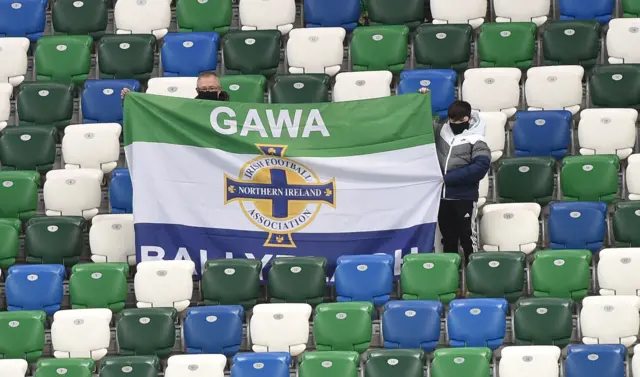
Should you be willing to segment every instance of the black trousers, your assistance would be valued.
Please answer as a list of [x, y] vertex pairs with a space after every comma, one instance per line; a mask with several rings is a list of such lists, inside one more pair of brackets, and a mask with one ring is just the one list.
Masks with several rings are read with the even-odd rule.
[[449, 200], [441, 199], [438, 217], [438, 221], [442, 239], [443, 251], [449, 253], [458, 253], [458, 245], [460, 244], [464, 252], [465, 259], [465, 263], [469, 261], [469, 257], [472, 253], [477, 251], [477, 240], [476, 227], [477, 207], [475, 201], [467, 200]]

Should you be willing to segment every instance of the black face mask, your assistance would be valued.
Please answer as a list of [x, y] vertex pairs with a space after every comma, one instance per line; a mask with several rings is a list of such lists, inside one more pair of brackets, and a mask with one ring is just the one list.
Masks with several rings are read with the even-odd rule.
[[222, 101], [228, 101], [228, 95], [226, 92], [222, 91], [221, 92], [215, 91], [202, 91], [198, 90], [197, 92], [198, 94], [196, 98], [197, 99], [205, 100]]
[[452, 132], [456, 135], [463, 133], [465, 130], [469, 129], [469, 122], [467, 121], [468, 122], [456, 123], [450, 123], [450, 125]]

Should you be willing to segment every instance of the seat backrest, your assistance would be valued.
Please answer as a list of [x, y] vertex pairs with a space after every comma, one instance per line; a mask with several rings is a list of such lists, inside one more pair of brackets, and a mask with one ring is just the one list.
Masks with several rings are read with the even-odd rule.
[[46, 180], [43, 190], [46, 212], [48, 216], [82, 216], [88, 220], [94, 217], [98, 212], [102, 198], [101, 185], [103, 177], [103, 171], [96, 169], [66, 169], [62, 170], [52, 170], [47, 173]]
[[223, 377], [227, 360], [225, 356], [220, 354], [202, 354], [200, 355], [174, 355], [169, 357], [165, 371], [165, 376], [170, 377], [181, 377], [185, 376], [198, 377]]
[[615, 154], [621, 159], [625, 159], [633, 153], [636, 135], [636, 129], [635, 124], [638, 117], [638, 111], [634, 109], [586, 109], [580, 113], [580, 121], [578, 127], [578, 136], [580, 147], [580, 152], [582, 155], [605, 154]]
[[627, 349], [622, 345], [611, 345], [607, 344], [597, 345], [584, 345], [576, 344], [568, 347], [565, 363], [565, 376], [570, 377], [591, 376], [604, 375], [612, 377], [625, 377], [625, 360], [627, 353]]
[[608, 29], [606, 37], [606, 44], [608, 56], [608, 60], [610, 64], [633, 64], [640, 63], [640, 54], [631, 47], [640, 40], [638, 33], [638, 29], [640, 26], [640, 21], [636, 18], [617, 18], [611, 20], [608, 24]]
[[53, 315], [60, 307], [63, 294], [63, 283], [65, 276], [65, 268], [61, 265], [23, 265], [21, 266], [14, 266], [9, 269], [5, 282], [5, 292], [8, 310], [43, 310], [49, 315]]
[[607, 204], [600, 202], [557, 202], [551, 204], [547, 223], [551, 248], [554, 249], [588, 249], [596, 253], [602, 246], [605, 238], [606, 228]]
[[197, 85], [197, 77], [160, 77], [158, 78], [152, 78], [148, 83], [146, 93], [151, 94], [183, 98], [195, 98], [197, 95], [196, 89]]
[[111, 172], [117, 165], [120, 154], [120, 137], [122, 128], [120, 124], [116, 123], [96, 123], [94, 124], [86, 124], [70, 125], [65, 128], [64, 135], [62, 142], [62, 152], [65, 163], [65, 168], [79, 168], [100, 169], [105, 173]]
[[538, 67], [530, 68], [527, 72], [527, 78], [525, 86], [525, 92], [527, 105], [529, 110], [567, 110], [574, 114], [578, 112], [581, 106], [583, 93], [582, 82], [584, 74], [584, 67], [577, 65], [570, 66], [560, 66]]
[[390, 87], [392, 79], [392, 73], [388, 71], [369, 71], [367, 72], [348, 72], [337, 75], [333, 91], [333, 102], [341, 102], [386, 97], [391, 96], [391, 91]]
[[92, 225], [89, 232], [89, 241], [92, 254], [92, 259], [95, 263], [106, 262], [126, 262], [133, 266], [136, 262], [135, 241], [134, 236], [133, 215], [129, 214], [108, 214], [95, 216], [92, 220]]
[[488, 347], [492, 349], [496, 349], [502, 345], [506, 329], [506, 313], [508, 309], [508, 302], [504, 299], [490, 299], [481, 298], [477, 299], [457, 299], [450, 302], [450, 310], [447, 316], [447, 330], [449, 337], [449, 343], [455, 347]]
[[11, 98], [13, 90], [13, 86], [8, 83], [0, 83], [0, 130], [4, 129], [8, 124], [11, 113]]
[[182, 311], [188, 307], [192, 298], [193, 288], [193, 282], [192, 277], [195, 271], [195, 265], [193, 261], [189, 260], [162, 260], [158, 261], [145, 261], [138, 263], [134, 283], [135, 293], [138, 307], [173, 307], [178, 311]]
[[267, 30], [276, 29], [280, 31], [283, 35], [286, 34], [292, 29], [296, 19], [296, 5], [294, 0], [279, 0], [266, 2], [261, 0], [241, 0], [239, 6], [239, 11], [240, 23], [242, 26], [242, 30]]
[[192, 33], [170, 33], [164, 39], [163, 45], [160, 51], [163, 74], [165, 76], [177, 76], [196, 77], [201, 73], [207, 71], [215, 71], [218, 64], [218, 51], [219, 37], [218, 33], [212, 32], [194, 32]]
[[593, 19], [597, 20], [601, 23], [607, 23], [612, 17], [612, 13], [614, 12], [615, 4], [615, 0], [597, 0], [587, 3], [577, 0], [559, 0], [558, 5], [560, 12], [560, 20], [589, 20]]
[[514, 203], [510, 204], [496, 204], [486, 205], [483, 209], [483, 214], [480, 225], [484, 251], [521, 251], [528, 254], [535, 250], [539, 236], [539, 232], [538, 217], [540, 213], [540, 205], [536, 203]]
[[329, 27], [327, 28], [299, 28], [292, 30], [289, 34], [289, 39], [286, 47], [288, 64], [290, 73], [325, 73], [331, 76], [335, 75], [340, 71], [343, 60], [343, 43], [346, 33], [345, 29], [338, 27]]
[[415, 70], [406, 70], [400, 73], [400, 80], [397, 90], [398, 94], [409, 94], [418, 92], [422, 88], [427, 88], [431, 92], [432, 110], [433, 114], [438, 116], [442, 119], [446, 119], [448, 107], [455, 101], [456, 95], [456, 85], [457, 75], [454, 70], [446, 69], [417, 69]]
[[30, 45], [29, 39], [22, 37], [17, 37], [13, 38], [9, 37], [0, 39], [0, 59], [3, 63], [0, 69], [0, 83], [8, 83], [14, 86], [20, 85], [24, 79], [27, 72], [28, 59], [27, 55]]
[[123, 123], [123, 103], [120, 94], [123, 89], [126, 88], [132, 91], [140, 91], [140, 83], [136, 80], [87, 80], [84, 84], [84, 89], [81, 96], [81, 110], [83, 123]]
[[440, 321], [443, 309], [442, 303], [438, 301], [401, 300], [399, 301], [391, 301], [385, 304], [385, 310], [382, 317], [382, 332], [384, 340], [384, 346], [387, 348], [404, 348], [421, 349], [427, 352], [432, 351], [437, 346], [441, 332]]
[[117, 3], [114, 9], [114, 21], [117, 34], [152, 34], [159, 39], [163, 37], [167, 34], [171, 21], [171, 0], [165, 0], [143, 1], [135, 0], [126, 0]]
[[470, 103], [473, 109], [488, 112], [502, 111], [509, 117], [515, 114], [520, 102], [520, 88], [519, 84], [521, 76], [521, 71], [516, 68], [473, 68], [465, 71], [462, 87], [462, 99]]
[[484, 23], [484, 18], [487, 12], [488, 2], [485, 0], [475, 0], [471, 1], [461, 0], [456, 0], [452, 1], [448, 0], [430, 0], [431, 12], [434, 19], [434, 23], [469, 23], [475, 28], [476, 28]]
[[231, 371], [234, 377], [257, 377], [261, 376], [280, 377], [289, 377], [289, 365], [291, 361], [291, 357], [289, 353], [279, 352], [271, 352], [269, 353], [244, 353], [234, 356]]
[[640, 248], [610, 248], [601, 250], [598, 255], [599, 255], [597, 270], [600, 295], [640, 295], [640, 278], [632, 271], [636, 271], [640, 262], [639, 254]]
[[535, 376], [540, 377], [554, 377], [559, 375], [559, 367], [558, 363], [561, 353], [560, 347], [554, 346], [510, 346], [502, 349], [502, 357], [499, 363], [499, 372], [502, 377], [531, 377]]
[[236, 305], [231, 305], [227, 306], [221, 305], [219, 306], [210, 306], [190, 308], [186, 311], [183, 330], [185, 344], [187, 353], [220, 354], [231, 356], [238, 352], [243, 339], [243, 328], [244, 310], [242, 306]]
[[253, 314], [250, 321], [250, 330], [252, 342], [252, 347], [254, 352], [289, 352], [292, 356], [296, 356], [304, 351], [308, 342], [309, 332], [309, 321], [312, 310], [311, 306], [306, 304], [275, 303], [277, 304], [262, 304], [256, 305], [253, 309]]
[[516, 157], [523, 157], [529, 156], [534, 157], [551, 156], [557, 159], [561, 159], [565, 156], [570, 145], [571, 137], [571, 124], [572, 116], [570, 111], [521, 111], [515, 114], [515, 123], [513, 127], [513, 141]]
[[304, 16], [307, 28], [316, 27], [341, 27], [350, 32], [357, 27], [360, 16], [360, 2], [357, 0], [309, 0], [304, 3]]
[[342, 256], [338, 258], [335, 273], [335, 281], [336, 291], [339, 301], [371, 301], [377, 306], [383, 305], [389, 300], [391, 292], [393, 288], [393, 271], [394, 261], [391, 255], [383, 254], [385, 255], [354, 255]]
[[61, 310], [55, 313], [51, 327], [51, 336], [54, 353], [55, 358], [91, 358], [95, 360], [101, 360], [106, 354], [109, 347], [111, 334], [109, 325], [112, 317], [112, 313], [110, 309], [74, 309], [72, 310]]
[[540, 26], [546, 22], [548, 17], [551, 3], [551, 0], [537, 0], [516, 2], [508, 0], [494, 0], [493, 4], [496, 15], [496, 22], [534, 22], [538, 26]]
[[0, 373], [2, 373], [3, 377], [25, 377], [27, 373], [28, 367], [28, 363], [26, 360], [16, 359], [4, 359], [0, 361]]
[[640, 305], [640, 297], [634, 296], [589, 296], [584, 299], [582, 303], [582, 308], [580, 312], [580, 324], [583, 338], [582, 339], [583, 343], [588, 344], [622, 344], [628, 347], [636, 341], [640, 324], [640, 316], [638, 312]]

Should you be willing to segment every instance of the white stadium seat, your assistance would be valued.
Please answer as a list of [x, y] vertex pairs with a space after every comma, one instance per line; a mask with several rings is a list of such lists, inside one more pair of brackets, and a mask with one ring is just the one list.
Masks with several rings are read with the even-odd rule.
[[18, 86], [24, 81], [28, 66], [28, 52], [30, 45], [29, 39], [25, 38], [16, 38], [6, 37], [4, 38], [0, 38], [0, 62], [3, 62], [0, 66], [0, 83], [7, 83], [13, 86]]
[[485, 140], [491, 152], [491, 158], [492, 162], [496, 161], [503, 156], [505, 145], [506, 136], [505, 133], [505, 129], [507, 121], [507, 115], [501, 112], [480, 112], [480, 117], [485, 124]]
[[633, 355], [634, 355], [631, 362], [631, 375], [634, 376], [640, 376], [640, 344], [634, 346], [633, 351]]
[[582, 334], [582, 342], [585, 344], [622, 344], [628, 347], [637, 341], [638, 330], [640, 326], [640, 297], [634, 296], [590, 296], [585, 298], [582, 303], [582, 308], [580, 312], [580, 323]]
[[633, 152], [636, 140], [636, 128], [635, 124], [638, 117], [638, 112], [634, 109], [608, 109], [600, 108], [598, 109], [589, 109], [583, 110], [580, 114], [580, 121], [578, 127], [578, 136], [580, 148], [580, 154], [584, 155], [607, 154], [615, 154], [621, 159], [625, 159], [630, 156]]
[[27, 361], [22, 359], [0, 359], [0, 376], [5, 377], [26, 377], [28, 369], [29, 366]]
[[70, 125], [64, 128], [64, 136], [62, 142], [62, 154], [66, 169], [78, 169], [82, 168], [95, 169], [100, 169], [105, 173], [109, 173], [117, 167], [120, 154], [120, 142], [119, 140], [122, 128], [119, 123], [97, 123], [93, 124], [86, 124]]
[[386, 97], [391, 95], [391, 84], [393, 77], [391, 71], [369, 71], [365, 72], [349, 72], [341, 73], [336, 76], [335, 84], [333, 88], [333, 102], [340, 102], [370, 99]]
[[520, 97], [520, 87], [519, 82], [522, 74], [520, 70], [516, 68], [475, 68], [465, 71], [462, 87], [462, 99], [470, 103], [473, 109], [481, 111], [494, 112], [499, 111], [503, 112], [509, 117], [513, 116], [519, 107]]
[[156, 78], [149, 79], [146, 94], [152, 94], [165, 96], [194, 99], [197, 95], [196, 89], [197, 85], [197, 77], [160, 77]]
[[164, 377], [224, 377], [224, 371], [227, 361], [226, 355], [218, 354], [196, 354], [192, 355], [176, 355], [169, 357], [165, 371]]
[[288, 33], [292, 30], [296, 17], [296, 6], [294, 0], [241, 0], [239, 4], [239, 11], [240, 23], [242, 26], [242, 30], [279, 30], [283, 35]]
[[13, 86], [7, 83], [0, 83], [0, 131], [4, 129], [8, 125], [8, 121], [10, 117], [11, 111], [11, 98], [13, 90]]
[[560, 372], [558, 363], [561, 355], [561, 349], [556, 346], [509, 346], [502, 349], [498, 368], [500, 377], [558, 377]]
[[487, 12], [487, 0], [430, 0], [430, 6], [434, 24], [469, 24], [476, 28], [484, 23], [484, 18]]
[[540, 205], [536, 203], [512, 203], [508, 204], [491, 204], [483, 207], [483, 214], [480, 223], [480, 233], [484, 251], [519, 251], [529, 254], [535, 250], [539, 236], [539, 226], [538, 219], [541, 209]]
[[287, 43], [286, 50], [287, 61], [290, 73], [313, 73], [326, 74], [332, 76], [336, 75], [341, 69], [344, 50], [343, 43], [346, 33], [345, 29], [337, 27], [329, 27], [327, 28], [299, 28], [291, 30]]
[[486, 203], [488, 195], [489, 195], [489, 178], [488, 174], [480, 181], [479, 186], [479, 198], [477, 202], [477, 208], [481, 208]]
[[550, 10], [551, 0], [494, 0], [493, 2], [496, 18], [496, 22], [534, 22], [539, 27], [547, 21]]
[[608, 22], [608, 29], [606, 37], [606, 45], [608, 56], [608, 60], [610, 64], [633, 64], [640, 63], [640, 51], [637, 47], [640, 43], [640, 18], [615, 18]]
[[599, 257], [597, 268], [598, 281], [600, 289], [599, 291], [600, 295], [640, 295], [640, 274], [637, 273], [640, 271], [640, 248], [611, 248], [602, 250], [598, 253]]
[[107, 214], [105, 215], [97, 215], [92, 220], [92, 225], [89, 231], [89, 240], [92, 256], [91, 258], [94, 263], [119, 262], [125, 262], [132, 266], [136, 265], [136, 257], [133, 214]]
[[292, 356], [296, 356], [305, 351], [309, 336], [309, 320], [311, 315], [312, 309], [310, 305], [296, 303], [292, 304], [286, 303], [277, 303], [273, 304], [259, 304], [254, 307], [249, 327], [251, 343], [254, 352], [289, 352]]
[[116, 34], [152, 34], [158, 39], [163, 38], [168, 32], [171, 21], [171, 0], [119, 0], [115, 2], [114, 15]]
[[628, 197], [631, 200], [640, 200], [640, 154], [634, 154], [628, 157], [628, 164], [625, 175], [627, 188], [629, 193]]
[[525, 87], [526, 100], [529, 111], [540, 110], [567, 110], [575, 114], [580, 110], [583, 96], [582, 80], [584, 75], [584, 68], [577, 65], [559, 66], [538, 67], [530, 68], [527, 72], [527, 77]]
[[52, 170], [47, 173], [43, 191], [46, 213], [47, 216], [82, 216], [86, 219], [89, 220], [98, 214], [100, 205], [102, 198], [101, 183], [103, 178], [103, 171], [96, 169], [63, 169], [59, 170]]
[[141, 308], [152, 307], [174, 307], [178, 312], [182, 311], [188, 307], [193, 293], [193, 283], [192, 276], [195, 271], [195, 265], [193, 261], [187, 260], [176, 260], [174, 261], [144, 261], [138, 264], [136, 274], [134, 280], [134, 286], [137, 303], [137, 307]]
[[91, 358], [94, 360], [100, 360], [107, 354], [110, 342], [110, 322], [112, 317], [112, 313], [110, 309], [75, 309], [71, 310], [63, 310], [57, 311], [54, 315], [51, 327], [51, 339], [55, 358]]

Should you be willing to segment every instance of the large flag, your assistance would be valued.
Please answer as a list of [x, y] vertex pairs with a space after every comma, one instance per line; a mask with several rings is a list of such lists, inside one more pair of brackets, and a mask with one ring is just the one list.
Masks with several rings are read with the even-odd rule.
[[165, 259], [193, 259], [199, 271], [208, 258], [256, 258], [266, 264], [275, 256], [322, 256], [327, 258], [331, 269], [339, 255], [385, 253], [395, 256], [397, 275], [403, 254], [433, 251], [441, 182], [441, 175], [435, 149], [429, 96], [414, 94], [356, 102], [282, 105], [233, 103], [185, 99], [130, 93], [125, 100], [125, 148], [134, 190], [133, 204], [138, 261]]

